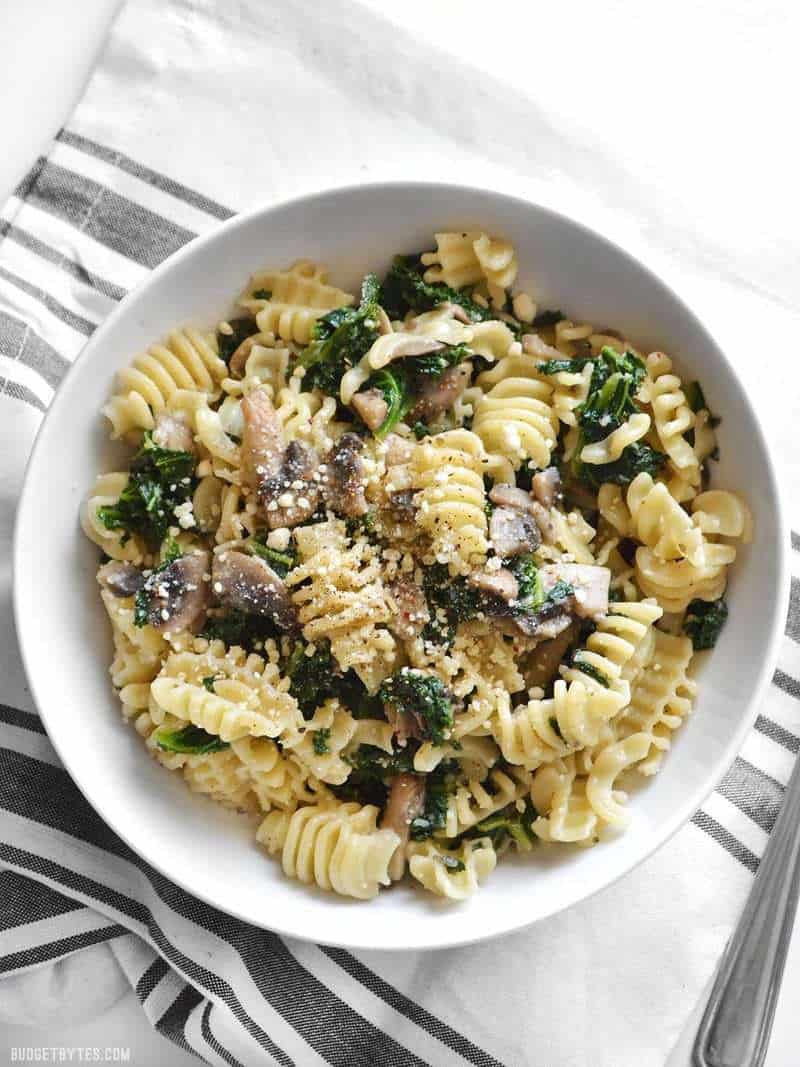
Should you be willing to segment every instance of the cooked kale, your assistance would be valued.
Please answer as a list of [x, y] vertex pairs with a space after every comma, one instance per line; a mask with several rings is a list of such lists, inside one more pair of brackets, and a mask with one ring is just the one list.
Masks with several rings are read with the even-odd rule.
[[322, 727], [313, 732], [312, 744], [315, 755], [324, 755], [330, 753], [330, 741], [331, 729], [326, 727]]
[[214, 692], [214, 684], [218, 677], [212, 674], [211, 676], [207, 676], [202, 679], [202, 683], [205, 688], [210, 692]]
[[430, 621], [422, 631], [423, 640], [437, 644], [450, 645], [454, 639], [458, 625], [474, 617], [480, 609], [481, 599], [480, 593], [462, 577], [451, 578], [447, 565], [436, 563], [424, 569], [422, 583], [430, 617]]
[[667, 460], [667, 455], [638, 440], [626, 447], [618, 460], [605, 464], [581, 464], [581, 477], [584, 484], [592, 488], [598, 488], [605, 483], [611, 483], [619, 485], [628, 485], [639, 473], [647, 473], [655, 478]]
[[195, 459], [191, 453], [165, 449], [154, 443], [151, 431], [145, 431], [142, 444], [131, 463], [129, 479], [116, 504], [97, 508], [97, 516], [107, 529], [123, 531], [123, 544], [134, 534], [140, 535], [150, 550], [155, 551], [164, 539], [170, 526], [175, 523], [175, 508], [190, 498], [194, 488], [193, 477]]
[[572, 662], [572, 666], [592, 679], [605, 688], [609, 688], [610, 684], [610, 680], [605, 674], [592, 664], [582, 659], [575, 657]]
[[454, 761], [444, 761], [433, 771], [426, 775], [426, 785], [424, 809], [421, 814], [412, 819], [410, 826], [410, 836], [412, 840], [419, 841], [430, 838], [435, 831], [444, 828], [449, 798], [455, 789], [456, 779], [455, 775], [456, 765]]
[[394, 257], [392, 265], [382, 284], [383, 306], [389, 316], [395, 319], [403, 318], [409, 311], [419, 313], [432, 310], [444, 303], [452, 303], [461, 306], [473, 322], [484, 321], [493, 318], [493, 311], [476, 303], [464, 290], [457, 290], [440, 283], [426, 283], [423, 277], [423, 269], [419, 255], [399, 255]]
[[432, 436], [432, 432], [428, 426], [423, 421], [416, 421], [411, 429], [414, 435], [417, 440], [421, 440], [428, 436]]
[[538, 371], [546, 375], [551, 375], [562, 372], [577, 373], [581, 372], [587, 363], [592, 362], [593, 357], [577, 357], [575, 358], [552, 359], [545, 361], [537, 366]]
[[545, 598], [540, 572], [532, 554], [523, 554], [506, 561], [505, 566], [516, 578], [518, 585], [517, 601], [520, 606], [524, 606], [525, 610], [532, 611], [537, 610], [544, 602]]
[[593, 369], [586, 401], [576, 411], [580, 433], [572, 465], [572, 471], [576, 479], [589, 488], [596, 489], [605, 482], [623, 485], [628, 483], [640, 472], [657, 473], [666, 461], [666, 455], [639, 441], [627, 447], [617, 461], [599, 465], [583, 463], [579, 457], [585, 445], [603, 440], [626, 422], [631, 415], [641, 411], [634, 397], [647, 371], [643, 362], [632, 352], [618, 354], [611, 346], [605, 346], [597, 357], [593, 357]]
[[380, 685], [379, 696], [385, 705], [390, 705], [400, 713], [407, 713], [420, 723], [425, 737], [441, 745], [446, 739], [453, 724], [453, 708], [451, 695], [441, 680], [435, 675], [409, 668], [402, 668]]
[[232, 333], [228, 334], [217, 331], [217, 341], [220, 358], [228, 365], [231, 357], [244, 340], [258, 332], [258, 327], [254, 319], [245, 317], [227, 320], [233, 331]]
[[205, 754], [220, 751], [229, 747], [229, 743], [221, 740], [218, 736], [211, 734], [199, 727], [191, 724], [176, 730], [168, 730], [163, 727], [156, 731], [155, 738], [159, 748], [166, 751], [191, 754]]
[[410, 746], [390, 754], [377, 747], [363, 744], [354, 752], [344, 758], [353, 767], [345, 783], [329, 787], [339, 799], [357, 801], [362, 804], [373, 804], [380, 808], [384, 807], [388, 794], [387, 784], [395, 774], [413, 772], [413, 755], [414, 749]]
[[553, 326], [564, 319], [564, 314], [559, 310], [551, 310], [545, 309], [537, 313], [531, 325], [542, 328]]
[[483, 820], [474, 827], [469, 836], [489, 836], [494, 846], [499, 848], [509, 837], [519, 851], [529, 851], [537, 839], [533, 829], [533, 823], [538, 817], [538, 813], [529, 798], [526, 798], [524, 811], [518, 811], [516, 805], [512, 804]]
[[415, 399], [408, 388], [408, 377], [401, 366], [383, 368], [371, 376], [367, 384], [367, 388], [376, 388], [380, 391], [387, 406], [387, 413], [382, 423], [374, 432], [375, 439], [382, 440], [401, 421], [414, 405]]
[[348, 536], [352, 539], [361, 536], [365, 537], [372, 542], [376, 542], [378, 538], [376, 527], [376, 511], [367, 511], [363, 515], [350, 517], [345, 520], [346, 529]]
[[354, 671], [341, 672], [333, 656], [328, 642], [320, 642], [315, 647], [313, 655], [307, 655], [308, 644], [298, 641], [287, 661], [285, 669], [290, 681], [290, 692], [296, 699], [304, 717], [310, 718], [318, 707], [328, 698], [335, 697], [348, 709], [355, 718], [383, 718], [382, 701], [375, 695], [370, 695]]
[[235, 609], [216, 615], [209, 615], [199, 636], [209, 640], [220, 639], [227, 646], [238, 646], [248, 651], [262, 647], [264, 642], [271, 638], [279, 638], [282, 634], [271, 618], [261, 615], [247, 613]]
[[252, 538], [249, 543], [249, 547], [252, 553], [263, 559], [279, 577], [284, 578], [295, 564], [296, 560], [293, 552], [282, 552], [272, 548], [257, 538]]
[[426, 381], [438, 378], [449, 367], [458, 365], [473, 355], [465, 345], [448, 345], [440, 351], [424, 356], [410, 357], [379, 370], [372, 375], [364, 388], [380, 390], [387, 405], [387, 414], [379, 428], [373, 432], [378, 441], [383, 439], [414, 406]]
[[725, 599], [721, 598], [712, 602], [696, 599], [690, 602], [683, 623], [683, 632], [691, 638], [693, 647], [696, 651], [711, 649], [715, 646], [729, 613]]
[[367, 274], [362, 282], [361, 299], [358, 308], [343, 307], [335, 309], [318, 319], [314, 327], [312, 341], [299, 356], [299, 364], [307, 369], [302, 386], [307, 390], [315, 386], [330, 395], [337, 396], [343, 374], [358, 363], [378, 337], [378, 311], [381, 287], [375, 274]]
[[179, 545], [174, 539], [168, 538], [162, 547], [162, 562], [150, 572], [143, 585], [136, 593], [134, 599], [134, 623], [136, 627], [142, 628], [147, 624], [149, 619], [152, 595], [159, 581], [158, 576], [168, 568], [170, 564], [180, 557], [182, 553]]

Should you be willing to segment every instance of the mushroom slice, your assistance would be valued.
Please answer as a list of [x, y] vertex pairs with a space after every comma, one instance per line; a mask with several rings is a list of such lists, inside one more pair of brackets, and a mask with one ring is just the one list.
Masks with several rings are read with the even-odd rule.
[[233, 550], [227, 550], [215, 554], [212, 572], [212, 587], [218, 603], [231, 609], [272, 618], [279, 627], [288, 631], [296, 631], [299, 626], [296, 609], [284, 582], [261, 558]]
[[555, 467], [550, 467], [535, 474], [532, 480], [532, 494], [540, 504], [547, 508], [560, 504], [563, 500], [563, 489], [559, 470]]
[[[244, 374], [245, 366], [254, 345], [259, 344], [268, 344], [272, 342], [272, 336], [261, 332], [255, 332], [243, 340], [232, 354], [229, 363], [229, 372], [234, 377], [241, 378]], [[232, 324], [244, 322], [250, 324], [252, 320], [245, 318], [227, 320]]]
[[135, 595], [145, 584], [145, 578], [140, 569], [129, 562], [113, 560], [100, 567], [97, 573], [97, 579], [103, 588], [112, 593], [115, 597], [124, 598]]
[[364, 465], [361, 455], [364, 445], [363, 440], [356, 433], [346, 432], [336, 443], [327, 457], [327, 470], [323, 484], [324, 495], [328, 504], [333, 510], [350, 518], [362, 516], [369, 510], [365, 495], [366, 477]]
[[413, 454], [415, 446], [415, 442], [409, 438], [407, 438], [395, 433], [389, 433], [385, 439], [385, 463], [387, 470], [391, 467], [404, 465], [409, 462]]
[[373, 433], [382, 425], [388, 413], [388, 405], [381, 391], [376, 388], [371, 388], [353, 395], [351, 402], [351, 406], [369, 429]]
[[469, 383], [472, 371], [472, 363], [464, 362], [455, 366], [447, 368], [441, 375], [424, 385], [408, 418], [409, 423], [417, 421], [429, 422], [437, 415], [451, 408], [464, 391]]
[[545, 690], [556, 676], [560, 665], [570, 646], [578, 637], [580, 630], [580, 623], [573, 618], [569, 624], [555, 637], [542, 641], [530, 652], [526, 654], [518, 664], [525, 681], [526, 688], [539, 687]]
[[258, 497], [266, 518], [266, 523], [270, 530], [296, 526], [305, 521], [316, 511], [321, 495], [318, 472], [319, 458], [315, 450], [301, 441], [295, 440], [290, 443], [284, 454], [278, 472], [259, 482]]
[[381, 828], [393, 830], [401, 839], [395, 854], [398, 858], [397, 869], [391, 873], [396, 878], [402, 877], [404, 867], [405, 851], [410, 835], [411, 821], [424, 812], [426, 789], [425, 776], [409, 773], [401, 773], [392, 778], [389, 794], [381, 823]]
[[562, 610], [556, 614], [550, 615], [544, 611], [532, 614], [520, 614], [513, 619], [518, 630], [527, 636], [540, 638], [544, 642], [555, 638], [568, 628], [573, 620], [571, 616]]
[[396, 612], [388, 625], [396, 636], [404, 640], [411, 640], [418, 636], [430, 619], [430, 615], [426, 599], [422, 589], [410, 579], [399, 579], [389, 585], [389, 590]]
[[489, 526], [490, 539], [496, 555], [503, 558], [531, 552], [538, 548], [541, 542], [540, 530], [534, 518], [528, 513], [515, 508], [497, 507], [492, 513]]
[[283, 443], [281, 425], [268, 392], [263, 387], [253, 391], [241, 400], [241, 410], [243, 421], [243, 432], [241, 448], [241, 467], [243, 481], [252, 488], [258, 489], [261, 483], [275, 475], [280, 468], [283, 456]]
[[208, 577], [210, 554], [204, 550], [183, 555], [149, 577], [145, 586], [148, 596], [148, 620], [154, 628], [162, 632], [176, 632], [180, 630], [191, 630], [204, 619], [210, 596]]
[[519, 592], [519, 587], [516, 577], [506, 568], [501, 567], [494, 570], [485, 569], [472, 573], [468, 579], [469, 584], [483, 592], [500, 599], [508, 604], [517, 599]]
[[159, 412], [155, 418], [155, 424], [152, 434], [153, 443], [166, 450], [194, 453], [195, 449], [194, 437], [191, 429], [182, 419], [164, 412]]
[[524, 512], [533, 513], [532, 506], [534, 502], [529, 494], [524, 490], [508, 484], [501, 483], [493, 486], [489, 494], [490, 501], [500, 507], [514, 508]]
[[560, 580], [572, 586], [574, 590], [574, 613], [583, 618], [593, 618], [608, 611], [608, 599], [610, 579], [610, 570], [605, 567], [592, 565], [555, 563], [543, 566], [540, 570], [544, 591], [548, 591]]
[[547, 544], [555, 544], [556, 531], [547, 508], [523, 489], [506, 484], [500, 484], [493, 486], [488, 496], [492, 502], [500, 507], [514, 508], [521, 512], [531, 515], [535, 520], [541, 534], [541, 539]]

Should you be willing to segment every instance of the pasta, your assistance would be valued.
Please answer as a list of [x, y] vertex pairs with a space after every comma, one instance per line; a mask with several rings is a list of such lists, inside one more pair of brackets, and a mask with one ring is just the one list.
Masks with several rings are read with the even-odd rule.
[[149, 755], [201, 797], [258, 818], [256, 840], [290, 879], [366, 902], [402, 877], [453, 905], [476, 892], [510, 849], [533, 859], [539, 850], [596, 845], [631, 816], [631, 788], [660, 769], [696, 698], [695, 654], [713, 647], [724, 625], [729, 569], [753, 535], [753, 519], [741, 493], [709, 484], [718, 424], [697, 383], [683, 383], [665, 352], [641, 352], [617, 330], [541, 310], [532, 294], [514, 290], [520, 264], [510, 240], [478, 230], [436, 233], [434, 251], [397, 257], [384, 280], [367, 273], [357, 298], [328, 281], [327, 270], [307, 259], [255, 273], [238, 299], [239, 312], [211, 332], [186, 326], [153, 345], [119, 373], [105, 411], [110, 432], [133, 450], [128, 465], [98, 476], [80, 509], [81, 527], [104, 558], [96, 574], [114, 645], [110, 673], [124, 715]]

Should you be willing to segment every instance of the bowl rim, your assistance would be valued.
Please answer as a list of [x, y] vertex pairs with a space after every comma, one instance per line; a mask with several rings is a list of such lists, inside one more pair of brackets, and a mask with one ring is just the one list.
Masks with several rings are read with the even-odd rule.
[[737, 382], [767, 463], [766, 478], [776, 518], [777, 579], [769, 635], [746, 715], [742, 716], [709, 776], [680, 802], [655, 831], [637, 859], [569, 902], [567, 908], [582, 904], [632, 872], [672, 838], [714, 792], [739, 751], [756, 718], [777, 662], [789, 603], [790, 583], [790, 530], [778, 475], [778, 466], [760, 416], [729, 357], [697, 313], [669, 283], [620, 243], [568, 214], [534, 200], [499, 188], [442, 181], [398, 179], [324, 186], [237, 214], [193, 238], [165, 259], [129, 291], [98, 326], [68, 369], [39, 425], [25, 467], [14, 524], [12, 558], [12, 608], [20, 655], [35, 707], [59, 760], [86, 800], [113, 832], [140, 858], [187, 893], [245, 923], [304, 941], [344, 949], [400, 952], [443, 949], [470, 945], [524, 930], [567, 909], [558, 906], [532, 919], [464, 936], [445, 936], [428, 945], [399, 946], [332, 938], [320, 940], [295, 929], [281, 928], [279, 917], [270, 915], [270, 924], [238, 911], [233, 898], [224, 904], [194, 889], [187, 878], [178, 877], [147, 855], [146, 842], [132, 843], [122, 820], [106, 814], [92, 799], [91, 777], [74, 772], [69, 759], [48, 728], [47, 702], [40, 697], [32, 634], [24, 620], [30, 616], [22, 602], [22, 544], [33, 487], [33, 475], [52, 414], [66, 394], [65, 385], [82, 365], [104, 346], [106, 336], [114, 330], [118, 319], [149, 292], [175, 265], [194, 256], [223, 235], [290, 208], [367, 192], [446, 190], [459, 194], [499, 197], [524, 212], [533, 207], [537, 212], [604, 244], [646, 276], [647, 281], [667, 291], [683, 315], [692, 321], [718, 354], [729, 375]]

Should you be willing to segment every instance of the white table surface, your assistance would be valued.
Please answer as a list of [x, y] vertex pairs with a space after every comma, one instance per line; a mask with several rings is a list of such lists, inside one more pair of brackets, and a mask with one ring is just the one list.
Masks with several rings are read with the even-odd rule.
[[[72, 111], [99, 52], [120, 0], [80, 0], [79, 6], [59, 0], [37, 0], [35, 7], [27, 0], [0, 0], [0, 40], [6, 43], [0, 68], [0, 127], [3, 131], [3, 151], [0, 155], [0, 203], [7, 196]], [[81, 1021], [54, 1019], [43, 1027], [0, 1024], [0, 1063], [10, 1062], [10, 1048], [21, 1046], [75, 1048], [116, 1046], [129, 1047], [131, 1067], [185, 1067], [198, 1061], [153, 1032], [131, 990], [99, 1017]], [[800, 1063], [796, 1006], [800, 992], [800, 939], [795, 938], [788, 960], [766, 1067], [794, 1067]], [[702, 1002], [687, 1024], [682, 1040], [665, 1067], [688, 1067], [693, 1037], [703, 1008]]]

